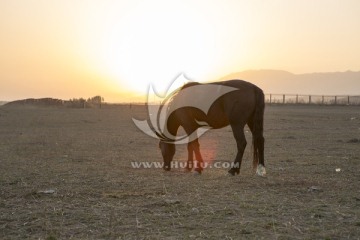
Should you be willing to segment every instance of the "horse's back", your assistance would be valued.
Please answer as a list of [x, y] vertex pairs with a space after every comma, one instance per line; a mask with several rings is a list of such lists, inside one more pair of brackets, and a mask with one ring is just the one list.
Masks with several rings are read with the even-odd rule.
[[[237, 122], [246, 123], [252, 115], [254, 113], [257, 102], [256, 97], [257, 93], [261, 92], [262, 95], [262, 90], [255, 85], [249, 82], [241, 80], [227, 80], [229, 81], [215, 82], [211, 84], [215, 84], [234, 88], [238, 89], [222, 96], [216, 101], [215, 101], [210, 110], [208, 116], [210, 121], [213, 122], [216, 128], [229, 124], [232, 122]], [[219, 115], [220, 112], [224, 113]]]
[[233, 79], [231, 80], [229, 80], [216, 82], [208, 83], [211, 84], [221, 85], [225, 86], [232, 87], [240, 89], [261, 89], [254, 84], [246, 81], [245, 80]]
[[[234, 79], [220, 82], [202, 83], [192, 82], [183, 86], [180, 91], [175, 97], [170, 107], [177, 112], [179, 119], [195, 119], [207, 122], [212, 128], [221, 128], [226, 126], [235, 121], [244, 122], [253, 114], [256, 104], [256, 92], [259, 88], [255, 85], [247, 81]], [[218, 85], [214, 89], [213, 85]]]

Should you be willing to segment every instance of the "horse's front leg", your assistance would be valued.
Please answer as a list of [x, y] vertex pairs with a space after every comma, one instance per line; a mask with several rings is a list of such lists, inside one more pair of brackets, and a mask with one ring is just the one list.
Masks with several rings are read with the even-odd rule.
[[200, 152], [200, 146], [198, 141], [197, 139], [192, 142], [191, 141], [191, 145], [195, 154], [195, 159], [196, 157], [197, 162], [195, 170], [197, 172], [198, 172], [200, 175], [203, 170], [203, 159]]
[[198, 139], [196, 133], [196, 132], [198, 128], [198, 124], [193, 119], [188, 116], [187, 117], [183, 119], [183, 127], [188, 136], [192, 135], [191, 139], [195, 139], [188, 143], [188, 156], [190, 161], [192, 162], [193, 160], [193, 153], [195, 153], [195, 157], [196, 161], [195, 170], [197, 173], [202, 174], [201, 173], [203, 169], [203, 160], [200, 151]]
[[188, 153], [188, 158], [187, 162], [186, 167], [185, 169], [190, 172], [193, 168], [193, 154], [194, 150], [191, 143], [188, 143], [187, 147]]

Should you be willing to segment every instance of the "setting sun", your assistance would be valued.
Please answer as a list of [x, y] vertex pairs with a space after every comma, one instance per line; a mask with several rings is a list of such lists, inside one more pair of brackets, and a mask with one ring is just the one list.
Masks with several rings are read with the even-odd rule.
[[96, 65], [102, 68], [100, 71], [115, 82], [123, 86], [132, 90], [144, 93], [150, 83], [154, 83], [159, 91], [163, 91], [176, 76], [181, 73], [189, 73], [191, 77], [203, 79], [209, 78], [221, 56], [214, 51], [216, 38], [212, 35], [213, 31], [211, 24], [188, 5], [184, 4], [177, 4], [164, 2], [162, 5], [147, 2], [134, 6], [134, 10], [125, 16], [114, 19], [114, 27], [107, 29], [108, 33], [104, 33], [107, 37], [100, 46], [94, 52], [99, 57]]

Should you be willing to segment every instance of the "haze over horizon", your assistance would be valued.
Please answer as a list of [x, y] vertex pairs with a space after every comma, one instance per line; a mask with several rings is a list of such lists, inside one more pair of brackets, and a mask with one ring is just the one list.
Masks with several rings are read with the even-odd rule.
[[[2, 0], [0, 4], [0, 100], [13, 100], [27, 98], [51, 97], [64, 99], [100, 95], [110, 102], [122, 102], [143, 99], [150, 83], [155, 84], [159, 92], [163, 92], [171, 81], [182, 72], [192, 80], [202, 82], [219, 79], [225, 76], [251, 69], [270, 69], [287, 71], [297, 76], [314, 73], [343, 72], [342, 77], [349, 76], [349, 80], [332, 78], [323, 88], [324, 79], [305, 80], [305, 78], [295, 77], [288, 80], [270, 76], [266, 83], [254, 76], [244, 80], [253, 81], [261, 86], [267, 92], [289, 93], [298, 90], [300, 94], [310, 94], [322, 90], [324, 94], [360, 94], [359, 78], [360, 64], [360, 0], [343, 0], [293, 1], [279, 0], [231, 1], [180, 0], [170, 1], [161, 0], [149, 1], [114, 1], [78, 0], [70, 1]], [[346, 74], [350, 70], [355, 74]]]

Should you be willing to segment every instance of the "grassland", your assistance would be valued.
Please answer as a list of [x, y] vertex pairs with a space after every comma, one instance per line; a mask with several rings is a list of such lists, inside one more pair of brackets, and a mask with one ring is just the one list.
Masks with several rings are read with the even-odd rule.
[[[131, 162], [149, 161], [153, 162], [162, 161], [157, 146], [157, 140], [149, 137], [136, 128], [130, 117], [147, 117], [144, 106], [132, 106], [104, 107], [100, 109], [76, 109], [20, 107], [0, 107], [0, 239], [225, 239], [360, 239], [360, 108], [353, 106], [267, 106], [265, 116], [266, 160], [267, 178], [256, 177], [252, 171], [251, 150], [251, 135], [247, 132], [248, 145], [244, 158], [240, 175], [233, 177], [227, 175], [227, 168], [207, 168], [200, 177], [176, 168], [169, 172], [154, 168], [133, 169]], [[208, 161], [233, 161], [237, 149], [230, 128], [208, 131], [200, 140], [203, 156]], [[175, 161], [186, 161], [186, 146], [178, 146]]]

